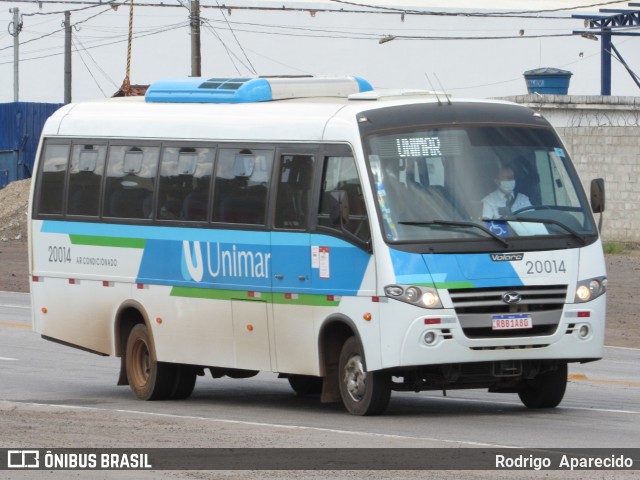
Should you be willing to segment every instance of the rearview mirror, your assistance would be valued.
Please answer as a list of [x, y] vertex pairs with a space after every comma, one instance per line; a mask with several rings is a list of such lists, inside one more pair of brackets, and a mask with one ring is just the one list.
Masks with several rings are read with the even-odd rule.
[[591, 180], [590, 202], [593, 213], [600, 213], [604, 212], [605, 208], [605, 188], [604, 179], [600, 178]]

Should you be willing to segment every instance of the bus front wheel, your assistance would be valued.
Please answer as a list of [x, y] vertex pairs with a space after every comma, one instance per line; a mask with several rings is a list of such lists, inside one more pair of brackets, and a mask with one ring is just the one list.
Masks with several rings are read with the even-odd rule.
[[173, 392], [178, 377], [177, 366], [172, 364], [158, 362], [153, 359], [150, 337], [147, 327], [143, 324], [137, 324], [132, 329], [127, 340], [126, 355], [126, 369], [129, 385], [135, 397], [142, 400], [161, 400], [169, 398]]
[[323, 379], [319, 377], [303, 375], [290, 375], [288, 378], [288, 382], [295, 393], [299, 396], [320, 394], [322, 390], [322, 385]]
[[518, 391], [519, 398], [525, 406], [532, 409], [553, 408], [560, 404], [562, 400], [566, 389], [568, 371], [566, 363], [560, 363], [556, 369], [547, 371], [537, 375], [536, 377], [530, 380], [525, 380]]
[[339, 361], [339, 387], [342, 400], [348, 412], [355, 415], [378, 415], [385, 411], [389, 403], [391, 392], [391, 379], [388, 373], [379, 371], [367, 372], [365, 368], [363, 349], [356, 337], [350, 337], [345, 342], [341, 350]]

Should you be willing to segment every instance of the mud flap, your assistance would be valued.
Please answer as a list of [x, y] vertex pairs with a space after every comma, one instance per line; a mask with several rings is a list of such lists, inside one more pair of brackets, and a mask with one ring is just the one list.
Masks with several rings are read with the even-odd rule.
[[326, 365], [326, 375], [323, 380], [321, 396], [320, 399], [322, 403], [338, 403], [342, 401], [339, 389], [338, 366], [337, 362]]
[[117, 383], [118, 387], [119, 386], [129, 385], [126, 369], [126, 357], [124, 354], [120, 357], [121, 361], [119, 377]]

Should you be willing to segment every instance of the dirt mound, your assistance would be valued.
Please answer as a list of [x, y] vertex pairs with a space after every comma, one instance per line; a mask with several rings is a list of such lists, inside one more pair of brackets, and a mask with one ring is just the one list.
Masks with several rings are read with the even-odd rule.
[[18, 181], [13, 182], [0, 191], [0, 241], [4, 242], [13, 241], [27, 242], [27, 227], [28, 219], [27, 214], [31, 179]]

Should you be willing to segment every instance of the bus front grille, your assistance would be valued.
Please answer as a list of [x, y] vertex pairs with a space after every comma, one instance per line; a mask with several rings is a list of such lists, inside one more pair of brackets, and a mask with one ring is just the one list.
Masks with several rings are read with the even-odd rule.
[[[555, 310], [561, 310], [566, 300], [567, 285], [549, 285], [543, 286], [494, 287], [488, 288], [454, 289], [448, 290], [457, 314], [498, 314], [521, 313]], [[503, 295], [508, 292], [520, 295], [520, 302], [508, 304], [503, 299]]]
[[[504, 338], [545, 336], [554, 334], [561, 319], [564, 304], [566, 300], [567, 285], [551, 285], [549, 286], [529, 286], [468, 289], [457, 289], [449, 291], [452, 301], [463, 331], [468, 338]], [[532, 328], [508, 330], [492, 330], [492, 320], [495, 315], [507, 315], [509, 314], [527, 315], [531, 318]], [[502, 298], [507, 292], [520, 300], [514, 303], [507, 303]]]

